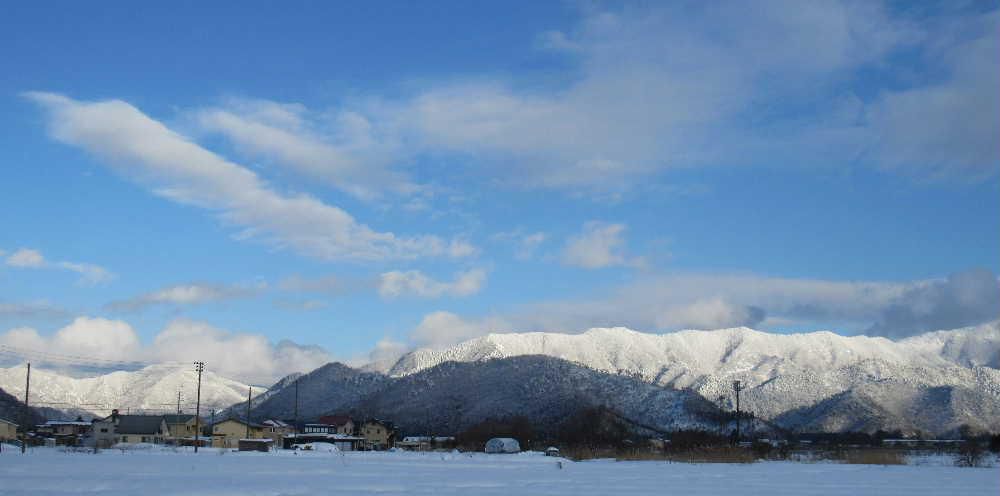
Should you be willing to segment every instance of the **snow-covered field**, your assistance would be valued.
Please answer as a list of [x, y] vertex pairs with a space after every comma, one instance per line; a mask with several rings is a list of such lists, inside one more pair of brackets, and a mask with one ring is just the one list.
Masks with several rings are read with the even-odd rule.
[[1000, 494], [1000, 469], [939, 466], [881, 466], [822, 463], [766, 462], [750, 464], [695, 464], [652, 462], [620, 462], [605, 460], [574, 462], [534, 454], [502, 455], [434, 453], [353, 453], [309, 452], [240, 453], [205, 450], [198, 454], [158, 449], [127, 452], [109, 449], [96, 454], [62, 452], [56, 449], [37, 448], [25, 455], [6, 448], [0, 456], [0, 495], [122, 494], [175, 495], [310, 495], [325, 494], [486, 495], [531, 494], [560, 495], [637, 495], [641, 494], [728, 495], [902, 495], [909, 496], [950, 494], [967, 496]]

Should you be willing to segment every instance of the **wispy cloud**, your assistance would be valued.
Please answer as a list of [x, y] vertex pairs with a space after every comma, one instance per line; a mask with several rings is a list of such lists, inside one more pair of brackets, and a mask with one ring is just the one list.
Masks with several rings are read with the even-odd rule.
[[350, 111], [339, 112], [333, 119], [333, 134], [322, 134], [312, 119], [312, 115], [304, 106], [278, 103], [262, 100], [229, 100], [226, 106], [196, 111], [196, 120], [202, 129], [222, 134], [236, 145], [238, 149], [251, 156], [272, 159], [278, 164], [285, 165], [311, 179], [318, 179], [347, 193], [363, 199], [370, 199], [378, 196], [384, 191], [407, 194], [420, 189], [403, 176], [388, 167], [395, 154], [395, 146], [378, 135], [366, 116]]
[[78, 283], [86, 285], [94, 285], [108, 282], [114, 279], [115, 275], [103, 267], [94, 264], [62, 261], [48, 261], [40, 251], [33, 249], [21, 248], [8, 255], [5, 260], [6, 266], [22, 269], [52, 269], [69, 271], [79, 275]]
[[[531, 188], [549, 188], [613, 196], [665, 170], [692, 167], [809, 165], [834, 168], [854, 163], [918, 177], [979, 180], [999, 174], [1000, 153], [993, 140], [1000, 125], [1000, 65], [1000, 10], [944, 9], [931, 20], [879, 2], [791, 2], [778, 0], [716, 8], [699, 4], [654, 4], [603, 9], [583, 9], [580, 21], [568, 30], [543, 32], [537, 47], [565, 57], [575, 67], [556, 88], [545, 89], [510, 78], [470, 73], [430, 82], [408, 96], [393, 98], [372, 94], [328, 110], [261, 100], [229, 102], [223, 106], [194, 111], [202, 128], [224, 135], [246, 153], [272, 159], [357, 197], [371, 197], [384, 190], [406, 193], [421, 189], [389, 166], [426, 153], [466, 157], [492, 183]], [[422, 208], [422, 202], [410, 201], [409, 208]]]
[[374, 230], [358, 222], [344, 210], [308, 195], [280, 193], [250, 170], [202, 147], [121, 100], [82, 102], [54, 93], [30, 92], [26, 96], [49, 111], [51, 135], [57, 140], [89, 151], [124, 173], [150, 186], [156, 194], [175, 202], [200, 207], [216, 213], [227, 223], [242, 227], [240, 238], [260, 239], [279, 247], [289, 247], [304, 255], [330, 260], [346, 259], [359, 260], [408, 259], [431, 256], [467, 256], [475, 252], [467, 242], [426, 235], [408, 237]]
[[110, 310], [119, 311], [140, 311], [149, 307], [161, 305], [168, 306], [192, 306], [237, 299], [249, 298], [258, 294], [266, 288], [266, 284], [261, 283], [248, 286], [198, 283], [175, 285], [165, 287], [127, 299], [111, 302], [107, 306]]
[[276, 299], [274, 302], [275, 306], [282, 309], [292, 311], [315, 311], [324, 309], [328, 307], [329, 303], [326, 301], [315, 299]]
[[590, 269], [595, 269], [616, 266], [642, 267], [646, 264], [641, 257], [632, 257], [627, 254], [624, 236], [627, 227], [623, 224], [607, 223], [595, 221], [591, 221], [584, 224], [582, 232], [568, 239], [562, 255], [563, 264]]
[[392, 271], [381, 274], [378, 287], [379, 294], [385, 298], [395, 298], [410, 295], [425, 298], [433, 298], [446, 295], [458, 297], [469, 296], [479, 292], [486, 283], [487, 273], [482, 269], [474, 269], [458, 273], [453, 281], [445, 282], [435, 280], [417, 270], [403, 271]]
[[[988, 270], [971, 270], [950, 275], [946, 278], [903, 282], [847, 281], [770, 277], [748, 274], [702, 274], [650, 275], [590, 297], [545, 301], [517, 306], [504, 312], [483, 317], [463, 316], [444, 311], [428, 313], [409, 335], [408, 346], [444, 346], [491, 332], [528, 332], [537, 331], [579, 333], [591, 328], [623, 326], [642, 331], [659, 332], [686, 329], [714, 329], [744, 326], [767, 329], [771, 325], [795, 328], [798, 322], [827, 322], [834, 326], [832, 330], [849, 333], [855, 332], [899, 338], [932, 331], [980, 324], [1000, 318], [1000, 280]], [[810, 326], [799, 331], [817, 330]]]
[[69, 315], [69, 311], [45, 301], [21, 302], [8, 302], [0, 301], [0, 317], [12, 319], [52, 319], [63, 318]]
[[538, 248], [549, 239], [549, 235], [542, 231], [538, 231], [527, 233], [522, 229], [516, 229], [512, 231], [496, 233], [490, 237], [494, 240], [510, 243], [514, 245], [514, 255], [517, 260], [528, 260], [534, 257]]
[[329, 275], [314, 277], [306, 277], [299, 275], [292, 275], [281, 280], [278, 284], [278, 289], [283, 291], [321, 293], [339, 293], [344, 291], [353, 283], [335, 275]]

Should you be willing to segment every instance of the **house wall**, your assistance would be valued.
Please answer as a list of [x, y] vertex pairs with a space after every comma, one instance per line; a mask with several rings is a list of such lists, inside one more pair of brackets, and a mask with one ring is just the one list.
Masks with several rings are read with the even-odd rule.
[[165, 422], [161, 421], [159, 431], [155, 433], [133, 434], [125, 434], [117, 433], [113, 422], [109, 419], [92, 422], [92, 443], [99, 448], [108, 448], [118, 443], [145, 443], [162, 444], [168, 436], [169, 431]]
[[114, 425], [110, 420], [100, 420], [92, 423], [92, 430], [91, 432], [94, 445], [99, 448], [108, 448], [118, 442], [115, 432]]
[[196, 430], [196, 424], [195, 419], [192, 419], [188, 422], [182, 423], [168, 424], [169, 435], [173, 438], [185, 438], [194, 437]]
[[[213, 447], [226, 448], [238, 448], [238, 440], [247, 437], [247, 428], [245, 424], [231, 420], [227, 420], [213, 425]], [[250, 438], [260, 438], [265, 437], [264, 429], [257, 427], [250, 427]]]
[[124, 443], [149, 443], [160, 444], [165, 440], [163, 436], [151, 434], [119, 434], [117, 437], [117, 442]]
[[355, 425], [352, 421], [348, 421], [342, 425], [341, 425], [336, 428], [336, 433], [340, 434], [349, 435], [354, 435], [355, 429]]
[[382, 424], [371, 422], [367, 422], [362, 425], [360, 436], [365, 438], [368, 449], [385, 449], [390, 447], [390, 431]]
[[274, 442], [273, 446], [281, 447], [283, 444], [283, 439], [285, 435], [294, 433], [294, 429], [290, 427], [277, 427], [269, 426], [263, 430], [263, 437], [265, 437], [273, 440]]
[[13, 440], [17, 438], [17, 424], [9, 423], [4, 421], [0, 421], [0, 439], [7, 440]]

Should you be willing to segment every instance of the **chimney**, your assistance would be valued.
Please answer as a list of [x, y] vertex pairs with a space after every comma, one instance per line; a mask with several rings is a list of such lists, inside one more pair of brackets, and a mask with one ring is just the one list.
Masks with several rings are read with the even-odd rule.
[[111, 419], [114, 424], [117, 425], [119, 420], [119, 413], [118, 409], [113, 409], [111, 413]]

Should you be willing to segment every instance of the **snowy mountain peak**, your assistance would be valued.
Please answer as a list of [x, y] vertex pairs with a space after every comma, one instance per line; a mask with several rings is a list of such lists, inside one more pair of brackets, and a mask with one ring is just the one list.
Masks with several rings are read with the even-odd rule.
[[[897, 341], [881, 337], [846, 336], [824, 331], [796, 334], [775, 334], [742, 327], [709, 331], [687, 330], [662, 334], [641, 333], [624, 327], [594, 328], [579, 334], [534, 333], [489, 334], [441, 350], [417, 349], [401, 357], [387, 372], [392, 377], [405, 377], [447, 362], [477, 362], [528, 355], [544, 355], [577, 363], [592, 369], [612, 373], [626, 372], [653, 384], [694, 390], [711, 401], [730, 401], [732, 380], [740, 380], [746, 385], [745, 405], [764, 419], [814, 405], [848, 391], [865, 391], [850, 397], [878, 403], [877, 411], [896, 412], [903, 396], [926, 398], [925, 388], [952, 388], [966, 395], [981, 395], [980, 404], [1000, 406], [1000, 353], [1000, 321], [978, 326], [930, 333]], [[959, 421], [983, 426], [988, 421], [967, 413], [976, 410], [949, 405], [933, 405], [952, 416], [926, 420], [927, 425], [951, 425]], [[900, 412], [898, 422], [905, 423], [906, 415]]]
[[[57, 371], [34, 366], [31, 372], [31, 404], [77, 414], [106, 415], [113, 409], [135, 412], [167, 413], [176, 411], [178, 391], [181, 395], [181, 410], [193, 413], [197, 380], [197, 374], [189, 366], [161, 365], [151, 365], [135, 371], [117, 371], [89, 377], [73, 377]], [[220, 376], [207, 370], [202, 376], [201, 391], [201, 407], [204, 412], [227, 407], [241, 401], [245, 401], [249, 386]], [[0, 389], [19, 397], [24, 395], [25, 364], [8, 368], [0, 368]], [[254, 386], [254, 393], [261, 394], [267, 390]]]

